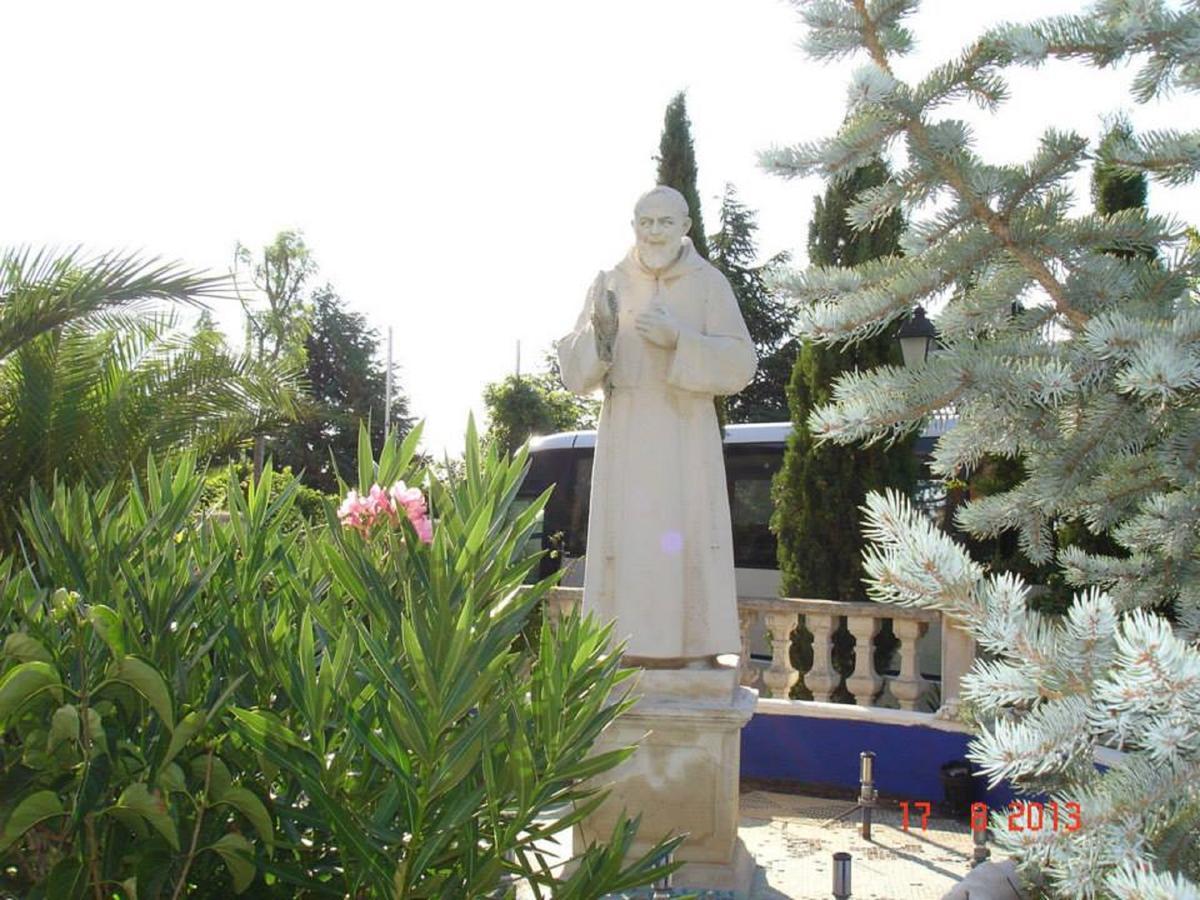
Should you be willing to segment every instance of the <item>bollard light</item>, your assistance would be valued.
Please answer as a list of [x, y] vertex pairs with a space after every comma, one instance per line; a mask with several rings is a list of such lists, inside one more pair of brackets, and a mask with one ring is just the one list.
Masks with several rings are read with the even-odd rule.
[[861, 837], [865, 840], [871, 840], [872, 809], [876, 804], [877, 792], [874, 786], [874, 768], [875, 754], [870, 751], [863, 751], [860, 755], [860, 788], [859, 805], [862, 811]]
[[973, 854], [971, 866], [973, 868], [987, 861], [990, 856], [990, 850], [987, 844], [988, 829], [986, 827], [979, 829], [974, 829], [972, 833], [973, 839]]
[[873, 785], [874, 781], [873, 768], [874, 770], [875, 753], [870, 751], [864, 751], [860, 753], [860, 782], [864, 785]]
[[[654, 881], [652, 887], [651, 900], [665, 900], [671, 896], [672, 880], [671, 873], [667, 873]], [[658, 864], [670, 865], [673, 859], [671, 854], [666, 854], [658, 860]]]
[[835, 852], [833, 856], [833, 895], [836, 900], [848, 900], [851, 896], [851, 874], [852, 858], [849, 852]]

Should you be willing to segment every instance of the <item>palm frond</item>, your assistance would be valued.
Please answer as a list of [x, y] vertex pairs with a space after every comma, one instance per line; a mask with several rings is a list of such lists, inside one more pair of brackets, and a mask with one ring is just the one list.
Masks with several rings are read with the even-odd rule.
[[180, 265], [129, 253], [109, 253], [89, 257], [79, 248], [63, 251], [50, 249], [12, 248], [0, 252], [0, 359], [42, 334], [92, 314], [112, 308], [140, 308], [157, 301], [173, 301], [203, 307], [205, 300], [227, 296], [229, 286], [227, 277], [209, 275]]
[[[222, 342], [184, 330], [171, 310], [139, 315], [122, 306], [81, 318], [22, 342], [16, 350], [0, 360], [0, 460], [0, 510], [13, 511], [27, 495], [31, 481], [47, 487], [55, 478], [96, 483], [125, 476], [151, 452], [157, 454], [189, 445], [201, 458], [222, 453], [299, 414], [303, 384], [299, 372], [282, 361], [263, 363], [230, 353]], [[0, 517], [0, 547], [9, 535], [3, 528], [8, 517]]]

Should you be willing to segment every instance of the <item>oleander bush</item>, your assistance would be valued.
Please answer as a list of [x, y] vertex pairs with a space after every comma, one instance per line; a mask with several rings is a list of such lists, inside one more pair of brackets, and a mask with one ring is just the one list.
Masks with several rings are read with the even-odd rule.
[[445, 483], [413, 463], [419, 429], [373, 458], [364, 434], [360, 446], [356, 496], [372, 497], [372, 485], [401, 485], [388, 495], [434, 516], [383, 514], [361, 527], [346, 527], [330, 502], [321, 525], [309, 526], [295, 519], [296, 481], [277, 491], [271, 469], [243, 487], [231, 473], [221, 516], [203, 507], [204, 475], [187, 453], [159, 465], [152, 458], [131, 486], [34, 488], [20, 516], [21, 553], [0, 559], [0, 895], [32, 898], [323, 897], [510, 897], [521, 878], [541, 894], [580, 899], [647, 883], [663, 872], [656, 861], [677, 842], [667, 841], [643, 858], [625, 861], [637, 822], [623, 821], [607, 843], [586, 847], [571, 875], [555, 878], [534, 844], [569, 826], [602, 799], [589, 781], [633, 752], [590, 753], [596, 736], [627, 704], [616, 701], [625, 672], [607, 649], [608, 629], [576, 617], [542, 627], [531, 641], [521, 631], [552, 582], [520, 586], [539, 559], [522, 551], [544, 498], [518, 514], [509, 513], [526, 461], [481, 452], [472, 426], [462, 476]]

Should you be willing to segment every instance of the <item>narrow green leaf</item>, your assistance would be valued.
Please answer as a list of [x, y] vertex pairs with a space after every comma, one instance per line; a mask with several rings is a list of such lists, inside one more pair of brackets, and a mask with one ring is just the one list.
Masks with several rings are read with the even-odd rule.
[[235, 717], [249, 729], [251, 733], [261, 739], [272, 738], [295, 747], [304, 749], [304, 745], [295, 734], [275, 715], [266, 711], [245, 709], [233, 706], [230, 711]]
[[30, 829], [42, 821], [66, 814], [66, 812], [57, 794], [49, 790], [42, 790], [29, 795], [18, 804], [9, 817], [0, 836], [0, 851], [6, 850]]
[[152, 792], [144, 782], [135, 782], [127, 787], [119, 797], [115, 807], [126, 810], [130, 810], [140, 815], [164, 837], [174, 850], [179, 851], [180, 847], [178, 834], [175, 823], [170, 814], [164, 798], [156, 792]]
[[125, 656], [118, 661], [110, 677], [114, 680], [131, 686], [142, 695], [163, 720], [169, 730], [174, 731], [173, 706], [165, 680], [155, 667], [144, 661], [132, 656]]
[[0, 726], [25, 703], [42, 690], [49, 690], [57, 701], [62, 702], [61, 680], [56, 669], [48, 663], [40, 661], [30, 661], [18, 665], [0, 677]]
[[56, 863], [42, 885], [43, 897], [58, 900], [82, 900], [86, 895], [87, 880], [86, 875], [86, 866], [83, 861], [72, 858], [65, 858]]
[[219, 756], [212, 755], [211, 760], [208, 753], [195, 756], [191, 761], [190, 766], [193, 779], [202, 784], [207, 780], [208, 788], [207, 792], [210, 802], [218, 803], [232, 784], [232, 776], [228, 768]]
[[14, 632], [5, 639], [2, 652], [4, 656], [14, 658], [21, 662], [39, 661], [47, 663], [53, 663], [53, 657], [45, 647], [38, 641], [25, 632]]
[[[315, 713], [319, 704], [311, 702], [316, 699], [317, 688], [315, 668], [315, 640], [312, 617], [310, 609], [305, 609], [301, 620], [299, 637], [298, 660], [302, 681], [301, 688], [309, 702], [310, 710]], [[314, 732], [323, 728], [323, 723], [314, 721], [309, 724]]]
[[186, 782], [182, 768], [177, 763], [173, 762], [163, 766], [156, 780], [157, 785], [167, 793], [185, 793], [187, 789]]
[[360, 495], [366, 495], [370, 488], [375, 476], [373, 455], [370, 442], [369, 432], [365, 423], [360, 421], [358, 437], [357, 454], [358, 471], [357, 476], [358, 488]]
[[477, 511], [474, 522], [465, 542], [466, 553], [473, 554], [479, 550], [492, 524], [493, 502], [490, 498], [487, 503]]
[[235, 893], [241, 894], [255, 878], [256, 866], [253, 857], [253, 847], [246, 838], [239, 834], [231, 833], [224, 835], [208, 848], [221, 856], [231, 875]]
[[199, 711], [193, 711], [185, 715], [173, 732], [165, 754], [159, 765], [164, 766], [168, 764], [178, 755], [197, 733], [202, 730], [207, 721], [206, 713]]
[[108, 647], [115, 658], [122, 658], [126, 653], [126, 646], [121, 621], [117, 612], [102, 604], [94, 604], [89, 607], [88, 618], [96, 633]]
[[61, 743], [69, 741], [78, 741], [80, 734], [80, 720], [78, 708], [73, 705], [64, 705], [55, 711], [51, 718], [51, 723], [47, 739], [46, 752], [51, 753]]
[[265, 806], [256, 794], [245, 788], [235, 786], [227, 789], [218, 802], [231, 806], [243, 814], [251, 823], [269, 849], [273, 851], [274, 845], [274, 832], [271, 818]]

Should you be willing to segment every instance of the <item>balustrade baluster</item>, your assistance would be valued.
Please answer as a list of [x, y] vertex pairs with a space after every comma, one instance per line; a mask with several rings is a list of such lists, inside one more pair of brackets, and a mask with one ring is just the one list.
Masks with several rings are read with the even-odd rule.
[[772, 658], [770, 666], [762, 673], [763, 682], [770, 691], [773, 698], [786, 699], [790, 697], [790, 689], [799, 679], [799, 674], [792, 665], [790, 659], [791, 635], [797, 623], [797, 614], [793, 612], [766, 612], [764, 616], [772, 650]]
[[898, 676], [890, 678], [890, 689], [902, 709], [913, 710], [927, 683], [918, 669], [917, 642], [926, 629], [926, 623], [917, 620], [905, 619], [893, 619], [893, 631], [900, 644], [900, 670]]
[[816, 701], [829, 702], [833, 692], [839, 684], [840, 678], [832, 665], [832, 636], [837, 627], [838, 615], [808, 613], [804, 615], [804, 623], [813, 636], [813, 665], [809, 672], [804, 675], [804, 683]]
[[976, 648], [974, 638], [956, 620], [943, 616], [941, 623], [941, 706], [937, 713], [938, 718], [954, 719], [958, 717], [959, 710], [961, 679], [970, 669], [974, 660]]
[[743, 685], [750, 687], [757, 687], [759, 681], [760, 667], [751, 659], [751, 636], [760, 616], [756, 609], [745, 607], [739, 607], [738, 614], [741, 644], [741, 653], [739, 681]]
[[875, 695], [882, 685], [882, 680], [874, 670], [873, 661], [873, 639], [879, 630], [880, 624], [879, 620], [872, 616], [851, 615], [847, 617], [848, 628], [855, 641], [855, 667], [853, 673], [847, 680], [847, 688], [853, 695], [857, 705], [870, 706]]

